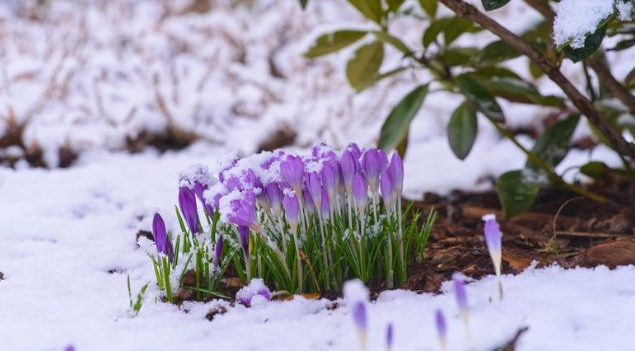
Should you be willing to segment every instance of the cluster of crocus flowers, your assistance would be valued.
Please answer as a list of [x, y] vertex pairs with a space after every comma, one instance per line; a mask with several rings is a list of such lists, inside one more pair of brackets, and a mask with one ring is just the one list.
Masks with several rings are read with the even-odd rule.
[[498, 287], [500, 300], [503, 300], [503, 290], [501, 278], [502, 254], [502, 234], [498, 223], [494, 214], [490, 214], [483, 217], [484, 225], [484, 236], [486, 245], [494, 266]]
[[[400, 285], [407, 277], [408, 256], [414, 246], [419, 253], [433, 222], [427, 221], [422, 228], [418, 227], [420, 215], [414, 210], [408, 226], [403, 225], [404, 215], [401, 204], [405, 168], [397, 152], [388, 153], [374, 148], [361, 149], [355, 144], [350, 144], [343, 150], [337, 151], [321, 143], [305, 154], [295, 154], [281, 150], [261, 153], [242, 158], [230, 158], [219, 163], [215, 172], [201, 166], [194, 167], [180, 177], [177, 213], [182, 233], [171, 237], [166, 234], [157, 235], [157, 251], [174, 262], [180, 255], [187, 264], [208, 282], [224, 263], [232, 264], [240, 278], [247, 284], [252, 278], [260, 278], [275, 289], [292, 293], [341, 288], [344, 281], [355, 277], [366, 283], [372, 278], [385, 280], [388, 289]], [[196, 293], [207, 293], [214, 285], [204, 282], [200, 287], [197, 279]], [[156, 228], [159, 233], [165, 232], [165, 224]]]

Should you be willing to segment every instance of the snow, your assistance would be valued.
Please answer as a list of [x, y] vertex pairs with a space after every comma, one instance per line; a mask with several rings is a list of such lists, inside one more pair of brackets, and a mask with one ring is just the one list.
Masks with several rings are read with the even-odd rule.
[[582, 48], [586, 39], [586, 35], [593, 33], [597, 29], [598, 25], [612, 15], [614, 8], [614, 0], [564, 0], [556, 5], [556, 11], [557, 15], [554, 21], [554, 40], [557, 46], [563, 46], [568, 44], [573, 48]]
[[632, 17], [633, 6], [633, 2], [626, 2], [617, 0], [615, 4], [618, 14], [618, 19], [621, 21], [629, 21]]

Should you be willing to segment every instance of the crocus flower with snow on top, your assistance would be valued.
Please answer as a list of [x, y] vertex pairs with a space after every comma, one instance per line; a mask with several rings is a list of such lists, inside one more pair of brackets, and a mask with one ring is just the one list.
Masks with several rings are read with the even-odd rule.
[[271, 300], [271, 293], [264, 283], [262, 279], [258, 278], [253, 278], [248, 285], [240, 289], [236, 294], [236, 300], [241, 304], [249, 307], [253, 305], [257, 302], [259, 303]]
[[195, 194], [193, 190], [186, 186], [180, 186], [179, 191], [178, 197], [179, 207], [181, 212], [188, 227], [193, 234], [198, 234], [200, 231], [199, 227], [197, 207], [196, 198]]
[[386, 330], [386, 349], [387, 351], [391, 351], [394, 341], [394, 331], [393, 324], [391, 323], [389, 323]]
[[266, 195], [274, 215], [280, 216], [281, 212], [281, 205], [282, 193], [277, 183], [273, 182], [268, 184], [264, 187], [264, 192]]
[[287, 182], [296, 195], [301, 202], [302, 199], [302, 191], [304, 172], [304, 164], [300, 156], [296, 156], [288, 155], [285, 159], [280, 162], [280, 172], [283, 180]]
[[317, 172], [307, 172], [305, 175], [306, 190], [309, 192], [314, 204], [316, 209], [321, 209], [321, 192], [322, 188], [320, 176]]
[[466, 329], [469, 332], [468, 303], [467, 297], [467, 293], [463, 277], [460, 274], [456, 273], [453, 276], [453, 283], [454, 291], [457, 302], [461, 316], [464, 322]]
[[445, 317], [443, 313], [440, 309], [437, 309], [435, 313], [435, 324], [439, 338], [440, 345], [441, 351], [445, 351], [446, 349], [446, 343], [447, 327]]
[[497, 222], [494, 214], [489, 214], [482, 217], [485, 222], [484, 227], [484, 233], [485, 241], [495, 269], [499, 291], [499, 298], [503, 300], [503, 291], [501, 279], [502, 251], [502, 235], [499, 224]]
[[235, 199], [230, 202], [231, 212], [226, 215], [229, 221], [239, 226], [246, 226], [257, 232], [260, 232], [260, 226], [257, 219], [255, 201], [256, 203], [255, 196], [251, 191], [247, 191], [242, 194], [242, 199]]
[[362, 351], [366, 349], [368, 322], [367, 309], [367, 305], [369, 298], [369, 291], [360, 280], [356, 279], [345, 283], [344, 288], [344, 295], [346, 302], [349, 307], [353, 322], [358, 334]]
[[173, 250], [172, 245], [167, 234], [166, 227], [164, 221], [159, 213], [155, 213], [152, 226], [152, 231], [157, 249], [158, 252], [169, 256], [170, 262], [172, 262], [174, 254]]
[[198, 180], [194, 182], [193, 189], [196, 196], [203, 206], [204, 210], [210, 218], [213, 217], [214, 210], [212, 206], [207, 203], [204, 196], [204, 192], [208, 189], [208, 185], [200, 182]]
[[361, 154], [361, 151], [359, 147], [356, 143], [350, 143], [346, 148], [346, 150], [350, 151], [354, 156], [356, 160], [360, 158]]

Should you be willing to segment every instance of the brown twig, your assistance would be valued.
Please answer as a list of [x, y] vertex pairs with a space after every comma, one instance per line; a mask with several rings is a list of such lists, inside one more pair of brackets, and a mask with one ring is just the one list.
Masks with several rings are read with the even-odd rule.
[[470, 19], [497, 36], [503, 41], [528, 58], [538, 66], [553, 82], [557, 84], [578, 110], [589, 119], [589, 120], [610, 142], [618, 152], [635, 160], [635, 145], [626, 141], [618, 131], [612, 127], [610, 123], [602, 117], [591, 101], [580, 92], [562, 73], [557, 65], [536, 49], [519, 37], [489, 17], [485, 15], [473, 6], [461, 0], [440, 0], [444, 5], [454, 12], [460, 17], [464, 17]]

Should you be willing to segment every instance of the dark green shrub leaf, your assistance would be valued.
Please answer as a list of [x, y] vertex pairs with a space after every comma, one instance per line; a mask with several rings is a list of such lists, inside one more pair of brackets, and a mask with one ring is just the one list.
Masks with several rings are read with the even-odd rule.
[[383, 79], [399, 73], [407, 69], [406, 67], [398, 67], [398, 68], [382, 73], [377, 72], [377, 73], [364, 80], [356, 89], [357, 92], [360, 92], [373, 85], [379, 81]]
[[376, 41], [369, 44], [364, 45], [357, 49], [353, 58], [348, 63], [346, 69], [346, 75], [351, 86], [359, 92], [363, 87], [367, 87], [368, 82], [375, 76], [377, 75], [384, 58], [384, 48], [383, 43]]
[[491, 79], [495, 77], [499, 77], [503, 78], [506, 77], [518, 79], [523, 79], [514, 72], [506, 68], [494, 66], [488, 66], [486, 67], [482, 67], [471, 73], [471, 74], [476, 76], [482, 79]]
[[335, 52], [352, 44], [364, 37], [368, 32], [357, 30], [342, 30], [331, 33], [325, 34], [317, 38], [315, 44], [303, 55], [307, 58], [314, 58]]
[[401, 6], [403, 4], [405, 0], [387, 0], [388, 10], [392, 12], [397, 12], [397, 11]]
[[592, 161], [580, 167], [580, 172], [585, 175], [591, 178], [598, 180], [605, 178], [606, 173], [609, 168], [605, 163], [597, 161]]
[[451, 48], [443, 52], [441, 56], [443, 62], [450, 66], [461, 66], [468, 65], [471, 61], [475, 55], [479, 54], [479, 49], [475, 48], [467, 47], [461, 48]]
[[374, 33], [377, 38], [383, 42], [388, 44], [405, 54], [409, 54], [412, 52], [408, 46], [400, 39], [384, 31], [376, 31], [372, 33]]
[[472, 109], [469, 103], [464, 102], [454, 111], [447, 126], [448, 141], [453, 152], [460, 160], [464, 160], [468, 155], [473, 145], [477, 135], [478, 128], [476, 111]]
[[424, 47], [428, 47], [437, 37], [443, 31], [450, 25], [452, 21], [452, 17], [446, 17], [433, 21], [431, 24], [425, 31], [424, 33], [422, 42]]
[[635, 45], [635, 39], [627, 39], [629, 40], [625, 40], [621, 41], [612, 48], [607, 50], [608, 51], [621, 51], [630, 48]]
[[536, 64], [532, 61], [529, 61], [528, 67], [531, 75], [534, 79], [538, 79], [542, 77], [544, 75], [544, 71]]
[[469, 31], [473, 27], [473, 23], [470, 19], [458, 17], [454, 17], [445, 29], [444, 34], [445, 45], [448, 46], [456, 39], [463, 34]]
[[498, 196], [507, 219], [527, 211], [531, 209], [536, 199], [542, 184], [539, 180], [539, 176], [533, 170], [520, 170], [510, 171], [500, 176], [496, 184]]
[[543, 96], [529, 83], [519, 78], [505, 77], [493, 77], [492, 79], [482, 81], [494, 95], [505, 99], [512, 102], [547, 106], [563, 108], [565, 105], [563, 100], [555, 96]]
[[494, 10], [500, 8], [504, 6], [511, 1], [509, 0], [482, 0], [482, 3], [485, 10], [488, 11]]
[[515, 58], [520, 56], [520, 53], [504, 42], [499, 40], [491, 43], [484, 47], [481, 52], [477, 57], [477, 62], [484, 64], [494, 64], [498, 63]]
[[310, 0], [299, 0], [300, 4], [302, 9], [305, 9], [308, 4], [308, 1]]
[[406, 95], [393, 109], [382, 126], [379, 139], [378, 147], [387, 150], [393, 149], [400, 145], [407, 136], [408, 129], [411, 122], [421, 107], [424, 100], [428, 92], [428, 84], [419, 86]]
[[419, 0], [420, 5], [422, 9], [427, 13], [430, 18], [434, 18], [436, 15], [437, 10], [438, 6], [438, 0]]
[[626, 85], [630, 87], [631, 83], [635, 83], [635, 66], [627, 75], [624, 80]]
[[486, 86], [475, 77], [468, 74], [463, 74], [457, 77], [457, 86], [460, 92], [481, 112], [487, 116], [497, 121], [504, 122], [504, 115], [501, 108], [490, 91], [488, 90]]
[[348, 0], [348, 2], [352, 4], [355, 8], [367, 18], [379, 24], [380, 24], [383, 16], [383, 11], [382, 7], [381, 0]]
[[584, 47], [576, 49], [567, 46], [562, 49], [564, 53], [570, 60], [574, 62], [578, 62], [583, 60], [593, 54], [600, 46], [604, 38], [607, 28], [606, 24], [599, 28], [593, 33], [586, 37]]
[[[572, 114], [566, 118], [556, 123], [544, 132], [536, 141], [532, 150], [537, 155], [550, 167], [555, 167], [561, 162], [569, 151], [571, 138], [580, 119], [580, 114]], [[528, 160], [525, 167], [536, 170], [539, 167]]]

